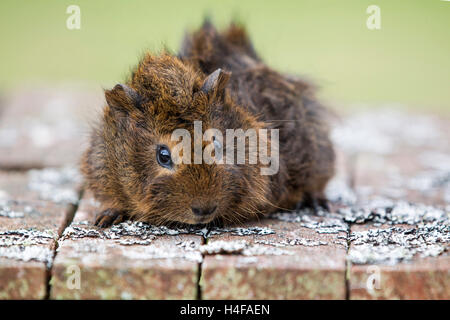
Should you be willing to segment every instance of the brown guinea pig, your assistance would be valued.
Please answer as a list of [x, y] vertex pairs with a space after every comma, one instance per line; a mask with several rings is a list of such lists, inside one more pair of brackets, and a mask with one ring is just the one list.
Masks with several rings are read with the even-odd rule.
[[[82, 158], [82, 168], [88, 187], [102, 204], [102, 211], [97, 215], [96, 224], [103, 227], [129, 219], [156, 224], [205, 224], [209, 223], [234, 224], [275, 211], [294, 209], [299, 202], [312, 207], [319, 205], [326, 207], [326, 200], [323, 193], [326, 184], [334, 172], [334, 151], [328, 136], [328, 127], [323, 118], [323, 108], [314, 100], [311, 87], [301, 80], [279, 74], [263, 64], [256, 54], [243, 28], [233, 25], [223, 33], [218, 33], [208, 21], [200, 30], [186, 37], [182, 51], [178, 57], [165, 53], [158, 55], [146, 54], [133, 72], [126, 85], [120, 84], [105, 92], [106, 103], [101, 121], [93, 130], [89, 147]], [[270, 163], [250, 160], [260, 150], [252, 144], [250, 136], [243, 136], [244, 161], [235, 163], [234, 153], [239, 152], [234, 143], [238, 139], [235, 135], [228, 141], [228, 133], [231, 129], [253, 132], [259, 144], [265, 144], [271, 154]], [[172, 134], [181, 129], [194, 137], [187, 149], [175, 153], [178, 142]], [[212, 145], [212, 164], [193, 160], [198, 153], [195, 141], [200, 143], [200, 156]], [[276, 163], [276, 172], [262, 174], [264, 168]], [[264, 135], [264, 129], [277, 129], [278, 135]], [[196, 137], [197, 123], [201, 123], [199, 142]], [[218, 156], [227, 153], [227, 161], [218, 161]], [[205, 137], [207, 129], [214, 129], [216, 133]], [[227, 132], [226, 142], [219, 134]], [[228, 150], [233, 154], [229, 162]]]

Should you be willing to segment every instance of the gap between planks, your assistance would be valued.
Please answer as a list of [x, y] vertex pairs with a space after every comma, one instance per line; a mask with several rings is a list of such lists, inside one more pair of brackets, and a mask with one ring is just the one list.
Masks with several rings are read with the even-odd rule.
[[54, 245], [53, 252], [53, 257], [51, 267], [47, 269], [46, 280], [47, 278], [46, 287], [46, 292], [45, 296], [43, 300], [50, 300], [50, 295], [52, 286], [51, 281], [54, 262], [58, 253], [57, 251], [58, 247], [58, 242], [60, 238], [64, 232], [66, 228], [70, 226], [78, 210], [82, 197], [84, 193], [84, 187], [81, 187], [78, 193], [78, 202], [75, 204], [69, 204], [68, 206], [66, 218], [58, 233], [58, 235]]

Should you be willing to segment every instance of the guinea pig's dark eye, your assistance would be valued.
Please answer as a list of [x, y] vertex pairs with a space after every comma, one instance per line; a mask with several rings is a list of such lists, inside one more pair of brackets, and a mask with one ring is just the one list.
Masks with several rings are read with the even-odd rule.
[[172, 168], [172, 161], [170, 151], [168, 147], [163, 145], [159, 145], [158, 144], [156, 152], [157, 151], [156, 155], [158, 164], [162, 166], [163, 167], [170, 169]]

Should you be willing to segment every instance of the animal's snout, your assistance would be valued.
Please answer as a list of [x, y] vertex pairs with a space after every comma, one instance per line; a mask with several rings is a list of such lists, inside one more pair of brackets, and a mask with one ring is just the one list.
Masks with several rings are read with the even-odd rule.
[[193, 213], [197, 216], [207, 216], [213, 214], [217, 208], [217, 206], [213, 205], [215, 206], [208, 206], [202, 207], [192, 206], [191, 208]]

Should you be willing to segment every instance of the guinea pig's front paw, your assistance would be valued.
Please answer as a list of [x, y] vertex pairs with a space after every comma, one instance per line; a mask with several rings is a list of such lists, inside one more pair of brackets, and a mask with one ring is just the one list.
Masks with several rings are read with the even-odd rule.
[[128, 219], [129, 218], [128, 214], [124, 211], [115, 209], [107, 209], [103, 211], [98, 213], [97, 214], [95, 218], [95, 226], [101, 227], [102, 228], [106, 228], [112, 225], [120, 223]]

